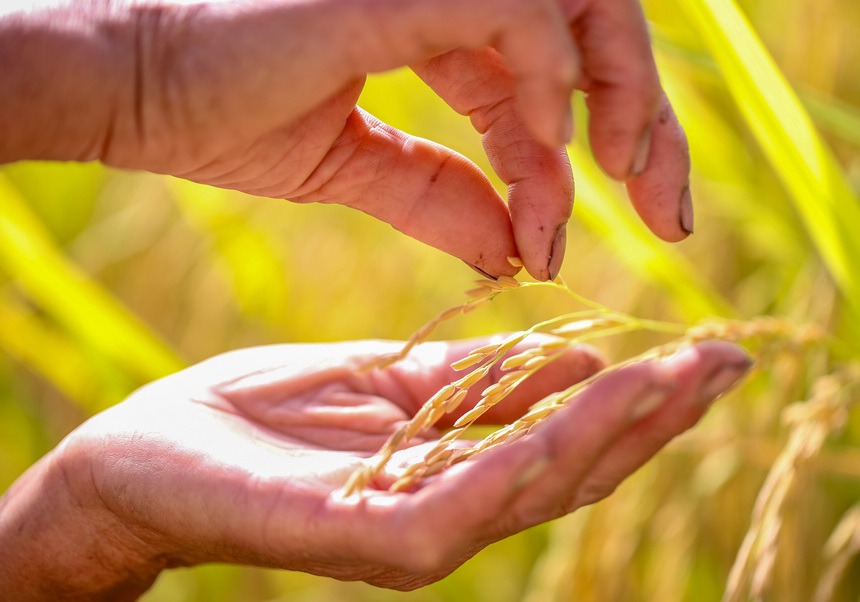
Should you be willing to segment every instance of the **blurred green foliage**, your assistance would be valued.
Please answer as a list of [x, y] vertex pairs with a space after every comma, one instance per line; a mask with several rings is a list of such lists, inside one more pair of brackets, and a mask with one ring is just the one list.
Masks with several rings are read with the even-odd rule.
[[[20, 163], [0, 168], [0, 485], [3, 489], [87, 416], [118, 401], [142, 383], [231, 348], [278, 342], [406, 337], [441, 310], [459, 303], [474, 276], [462, 263], [411, 240], [361, 214], [336, 206], [302, 206], [212, 189], [169, 178], [107, 170], [98, 165]], [[743, 0], [737, 9], [730, 0], [644, 1], [664, 84], [691, 139], [697, 234], [675, 247], [659, 242], [644, 230], [624, 201], [623, 188], [607, 180], [592, 163], [583, 134], [586, 117], [577, 98], [578, 137], [571, 149], [578, 189], [563, 276], [575, 291], [615, 309], [648, 318], [689, 321], [712, 315], [746, 318], [764, 314], [816, 324], [842, 340], [846, 358], [855, 354], [860, 323], [860, 74], [860, 4], [852, 0]], [[749, 522], [755, 497], [788, 436], [779, 416], [786, 405], [809, 396], [810, 381], [829, 368], [785, 354], [718, 405], [698, 428], [681, 438], [602, 503], [490, 547], [441, 583], [407, 595], [282, 571], [213, 566], [167, 572], [144, 599], [162, 602], [185, 600], [523, 601], [719, 600]], [[821, 550], [842, 515], [860, 499], [860, 419], [855, 412], [844, 431], [804, 468], [783, 520], [770, 600], [809, 601], [826, 560]], [[371, 76], [359, 104], [393, 126], [452, 147], [474, 160], [499, 185], [466, 118], [454, 114], [406, 70]], [[439, 337], [457, 337], [519, 329], [568, 310], [567, 299], [544, 291], [520, 291], [440, 328]], [[854, 559], [834, 595], [835, 600], [857, 600], [860, 590], [860, 562]], [[607, 355], [622, 357], [654, 340], [636, 336], [605, 344]]]

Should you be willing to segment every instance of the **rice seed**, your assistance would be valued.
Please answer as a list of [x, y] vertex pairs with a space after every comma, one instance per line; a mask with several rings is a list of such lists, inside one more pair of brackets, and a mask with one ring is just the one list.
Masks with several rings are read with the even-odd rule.
[[542, 354], [539, 348], [533, 348], [511, 357], [504, 360], [501, 366], [501, 370], [505, 371], [522, 366], [531, 359]]
[[516, 371], [509, 372], [503, 375], [498, 382], [498, 384], [508, 387], [514, 387], [518, 385], [519, 381], [527, 377], [530, 372], [526, 370], [514, 370]]
[[435, 475], [445, 469], [448, 465], [447, 459], [441, 459], [443, 460], [438, 460], [428, 465], [426, 469], [423, 471], [422, 476], [424, 478]]
[[495, 383], [486, 388], [482, 393], [482, 397], [486, 398], [491, 397], [497, 394], [506, 390], [506, 387], [500, 383]]
[[445, 448], [440, 450], [434, 454], [425, 456], [425, 462], [428, 466], [440, 461], [446, 462], [450, 459], [453, 454], [454, 450]]
[[516, 345], [522, 341], [527, 337], [529, 333], [525, 331], [516, 334], [511, 336], [500, 344], [497, 351], [499, 353], [503, 353], [510, 350]]
[[388, 492], [394, 493], [404, 491], [412, 487], [419, 479], [419, 475], [415, 474], [405, 475], [401, 477], [390, 486]]
[[462, 306], [456, 306], [449, 309], [440, 314], [438, 318], [440, 322], [445, 321], [451, 318], [460, 314]]
[[409, 441], [419, 432], [424, 428], [431, 410], [431, 408], [426, 405], [421, 408], [407, 424], [405, 433], [404, 440]]
[[507, 259], [508, 263], [514, 267], [520, 268], [524, 267], [524, 265], [521, 258], [516, 256], [508, 256]]
[[502, 276], [498, 278], [497, 283], [499, 285], [504, 289], [511, 290], [519, 288], [520, 284], [515, 278], [507, 276]]
[[552, 358], [545, 356], [537, 356], [530, 359], [523, 364], [523, 369], [531, 371], [536, 370], [544, 366], [550, 362]]
[[592, 319], [579, 320], [565, 324], [550, 331], [552, 335], [569, 338], [573, 336], [577, 336], [588, 331], [618, 324], [618, 321], [607, 318], [596, 318]]
[[471, 450], [467, 449], [456, 449], [453, 454], [448, 463], [450, 466], [465, 460], [472, 456]]
[[426, 421], [426, 426], [435, 425], [439, 420], [447, 411], [446, 404], [442, 404], [433, 408], [428, 417]]
[[385, 447], [397, 451], [405, 440], [406, 428], [402, 427], [393, 433], [386, 442]]
[[423, 464], [419, 462], [410, 465], [404, 470], [400, 476], [400, 478], [407, 476], [411, 476], [419, 473], [423, 468]]
[[426, 463], [432, 460], [442, 452], [448, 450], [448, 444], [440, 439], [434, 446], [424, 454], [424, 462]]
[[483, 356], [485, 357], [498, 352], [500, 348], [500, 344], [496, 343], [491, 343], [482, 346], [470, 351], [470, 355]]
[[453, 412], [462, 402], [468, 394], [468, 390], [461, 389], [453, 396], [446, 403], [445, 409], [446, 413]]
[[457, 390], [456, 386], [452, 384], [449, 384], [444, 386], [428, 400], [425, 405], [433, 407], [448, 400]]
[[440, 442], [449, 443], [459, 438], [467, 429], [466, 427], [462, 427], [453, 429], [446, 433], [440, 440]]
[[484, 286], [472, 289], [466, 291], [466, 295], [474, 299], [480, 299], [485, 297], [495, 292], [497, 292]]
[[461, 313], [465, 315], [487, 303], [491, 300], [489, 297], [484, 297], [480, 298], [477, 298], [461, 306]]
[[491, 367], [492, 366], [488, 365], [474, 371], [453, 383], [458, 388], [463, 389], [467, 389], [489, 374]]
[[547, 341], [540, 344], [540, 350], [544, 352], [548, 352], [557, 351], [561, 349], [566, 348], [570, 346], [570, 342], [564, 339], [560, 338], [552, 341]]
[[482, 287], [489, 289], [493, 291], [500, 291], [505, 290], [505, 287], [500, 284], [499, 282], [485, 279], [474, 280], [474, 282], [477, 286]]
[[484, 406], [488, 409], [496, 404], [506, 397], [510, 393], [510, 389], [504, 389], [487, 396], [483, 397], [479, 403], [480, 406]]
[[352, 473], [344, 486], [344, 495], [348, 497], [364, 489], [369, 483], [364, 469], [359, 469]]
[[479, 405], [461, 416], [454, 424], [454, 428], [460, 428], [469, 425], [486, 412], [490, 408]]
[[456, 361], [451, 364], [451, 367], [455, 370], [459, 371], [470, 367], [479, 363], [488, 357], [487, 355], [477, 355], [471, 354], [460, 360]]
[[546, 406], [530, 411], [522, 416], [521, 420], [526, 423], [539, 421], [555, 412], [558, 408], [550, 406]]

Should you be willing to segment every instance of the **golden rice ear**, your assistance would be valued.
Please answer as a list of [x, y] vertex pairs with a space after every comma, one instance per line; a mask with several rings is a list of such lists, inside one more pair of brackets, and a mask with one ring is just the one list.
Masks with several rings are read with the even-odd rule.
[[[403, 358], [416, 345], [426, 340], [440, 322], [468, 312], [500, 295], [518, 289], [537, 286], [562, 290], [589, 309], [551, 318], [510, 336], [500, 343], [487, 344], [474, 349], [465, 357], [452, 363], [452, 368], [459, 371], [471, 369], [468, 373], [441, 388], [425, 402], [410, 421], [394, 433], [374, 457], [348, 481], [346, 491], [356, 493], [367, 487], [386, 466], [393, 453], [405, 445], [421, 431], [432, 428], [443, 416], [456, 410], [474, 385], [489, 375], [495, 365], [504, 373], [498, 381], [487, 386], [475, 406], [455, 420], [452, 427], [423, 458], [408, 466], [389, 490], [394, 491], [409, 490], [425, 478], [443, 471], [446, 467], [522, 437], [561, 408], [570, 404], [595, 378], [635, 362], [666, 357], [686, 345], [706, 339], [716, 338], [739, 342], [755, 342], [763, 351], [795, 340], [795, 345], [809, 346], [826, 343], [826, 336], [821, 330], [795, 327], [786, 321], [772, 318], [758, 318], [748, 321], [713, 319], [693, 325], [686, 325], [642, 319], [610, 309], [583, 298], [560, 282], [522, 283], [501, 279], [497, 281], [478, 280], [479, 287], [468, 292], [473, 297], [461, 305], [442, 312], [413, 335], [398, 353], [387, 356], [373, 367], [383, 367]], [[675, 335], [675, 339], [608, 366], [598, 373], [564, 390], [553, 393], [534, 405], [520, 419], [502, 427], [469, 448], [457, 442], [480, 417], [543, 367], [560, 357], [571, 347], [590, 340], [634, 332], [644, 330]], [[534, 332], [556, 336], [510, 357], [504, 355]]]

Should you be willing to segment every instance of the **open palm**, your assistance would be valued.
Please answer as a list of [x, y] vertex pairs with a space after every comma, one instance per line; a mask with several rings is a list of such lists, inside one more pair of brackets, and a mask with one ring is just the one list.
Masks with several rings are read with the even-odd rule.
[[[365, 373], [358, 369], [370, 359], [397, 348], [395, 343], [377, 342], [279, 346], [243, 350], [220, 356], [146, 387], [121, 404], [90, 420], [64, 442], [61, 451], [68, 471], [87, 471], [91, 479], [73, 479], [78, 499], [102, 504], [134, 538], [136, 546], [167, 566], [227, 561], [280, 567], [407, 590], [442, 578], [487, 544], [600, 499], [677, 434], [697, 422], [711, 399], [733, 383], [749, 364], [744, 354], [732, 345], [713, 343], [690, 347], [667, 362], [634, 365], [597, 380], [572, 406], [558, 413], [532, 435], [444, 471], [410, 491], [393, 494], [382, 491], [395, 478], [399, 462], [421, 454], [422, 443], [395, 455], [391, 474], [384, 474], [361, 496], [342, 497], [341, 489], [351, 473], [440, 386], [455, 376], [449, 365], [481, 341], [424, 344], [405, 360], [386, 369]], [[488, 423], [513, 420], [539, 398], [596, 372], [603, 362], [593, 351], [576, 348], [541, 372], [484, 417]], [[425, 432], [421, 436], [432, 441], [439, 433]], [[467, 399], [461, 413], [476, 401]]]

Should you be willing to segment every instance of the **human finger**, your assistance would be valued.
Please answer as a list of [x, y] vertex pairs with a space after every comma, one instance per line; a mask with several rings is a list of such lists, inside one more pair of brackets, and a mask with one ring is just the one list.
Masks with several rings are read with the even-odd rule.
[[[670, 418], [669, 413], [679, 410], [676, 400], [695, 400], [700, 404], [699, 417], [704, 410], [705, 405], [735, 382], [750, 367], [744, 352], [730, 344], [702, 344], [662, 361], [629, 366], [595, 382], [594, 390], [589, 390], [569, 408], [561, 411], [558, 419], [550, 419], [534, 436], [543, 442], [549, 459], [546, 469], [539, 472], [511, 509], [510, 521], [522, 523], [520, 528], [555, 518], [608, 495], [634, 470], [653, 456], [667, 439], [692, 425], [690, 409], [685, 417]], [[662, 420], [666, 421], [650, 445], [632, 445], [628, 439], [635, 429], [648, 430], [651, 416], [664, 411]], [[619, 402], [609, 402], [614, 398], [624, 399], [619, 408]], [[625, 451], [632, 455], [621, 459]]]
[[[504, 424], [516, 420], [532, 405], [550, 394], [590, 377], [606, 365], [606, 360], [598, 350], [584, 344], [558, 351], [541, 345], [557, 342], [558, 338], [534, 333], [504, 353], [502, 357], [509, 357], [529, 351], [553, 359], [518, 386], [500, 403], [492, 407], [477, 420], [481, 424]], [[479, 348], [505, 344], [511, 334], [500, 334], [492, 336], [446, 342], [431, 342], [417, 347], [402, 361], [386, 369], [387, 376], [394, 380], [405, 393], [402, 399], [407, 411], [413, 413], [427, 400], [443, 387], [482, 369], [479, 363], [459, 371], [450, 365], [468, 356], [471, 351]], [[462, 415], [472, 409], [481, 398], [482, 391], [500, 381], [509, 371], [502, 370], [502, 361], [492, 365], [483, 376], [468, 386], [468, 393], [458, 406], [440, 419], [438, 425], [443, 428], [451, 425]]]
[[646, 23], [637, 0], [616, 0], [584, 4], [575, 0], [567, 0], [564, 6], [583, 56], [583, 76], [578, 86], [586, 92], [586, 101], [590, 114], [589, 130], [592, 149], [599, 164], [611, 177], [626, 181], [630, 198], [643, 221], [658, 237], [674, 243], [685, 238], [693, 231], [693, 216], [689, 184], [690, 159], [686, 137], [660, 84], [650, 45]]
[[690, 157], [686, 136], [667, 98], [663, 95], [660, 102], [660, 110], [652, 128], [648, 163], [643, 171], [626, 182], [629, 197], [642, 220], [658, 237], [670, 242], [675, 242], [683, 239], [693, 232], [694, 226], [693, 206], [689, 183]]
[[565, 225], [571, 214], [574, 185], [567, 153], [562, 147], [549, 148], [534, 136], [516, 102], [517, 91], [514, 76], [507, 61], [493, 48], [458, 49], [412, 66], [417, 75], [457, 112], [469, 116], [474, 127], [481, 134], [486, 153], [495, 172], [508, 187], [508, 203], [519, 256], [532, 276], [540, 280], [553, 279], [557, 274], [565, 251]]
[[[363, 71], [376, 71], [415, 63], [457, 48], [477, 48], [492, 46], [505, 57], [516, 89], [515, 101], [525, 123], [535, 137], [549, 147], [556, 147], [570, 140], [572, 129], [570, 95], [579, 72], [579, 59], [562, 14], [555, 0], [534, 0], [527, 2], [516, 0], [439, 0], [405, 3], [391, 0], [387, 2], [373, 2], [372, 12], [366, 6], [362, 13], [371, 17], [367, 29], [376, 33], [368, 63], [364, 63]], [[367, 5], [369, 1], [355, 4]]]
[[491, 277], [516, 274], [517, 269], [508, 262], [507, 257], [518, 255], [507, 206], [478, 167], [461, 155], [433, 142], [408, 135], [381, 122], [357, 107], [349, 116], [342, 132], [307, 180], [285, 197], [293, 201], [335, 203], [355, 208], [386, 222], [405, 234], [459, 258]]
[[[610, 454], [634, 453], [635, 457], [626, 459], [628, 469], [634, 469], [659, 449], [660, 441], [638, 447], [627, 443], [628, 434], [639, 428], [646, 428], [649, 421], [667, 420], [674, 399], [692, 396], [701, 404], [719, 394], [734, 382], [726, 374], [739, 378], [749, 364], [741, 362], [745, 354], [733, 346], [721, 344], [703, 344], [663, 362], [648, 362], [625, 367], [598, 379], [569, 406], [557, 412], [532, 434], [452, 468], [415, 494], [423, 501], [421, 512], [456, 526], [462, 538], [470, 537], [485, 544], [562, 515], [608, 494], [627, 474], [626, 470], [617, 472], [613, 480], [600, 480], [601, 490], [594, 489], [596, 471]], [[689, 416], [677, 420], [675, 432], [691, 425]], [[653, 417], [665, 412], [660, 420]]]
[[647, 162], [652, 124], [657, 114], [661, 91], [645, 19], [638, 0], [606, 0], [599, 2], [582, 2], [578, 0], [564, 0], [563, 7], [582, 55], [582, 77], [577, 86], [586, 92], [586, 101], [590, 114], [589, 128], [592, 147], [597, 160], [606, 172], [615, 179], [624, 180], [642, 171]]
[[598, 379], [570, 406], [558, 412], [537, 432], [448, 469], [415, 493], [416, 511], [430, 523], [449, 525], [448, 533], [437, 536], [438, 545], [452, 554], [458, 545], [465, 549], [477, 542], [483, 545], [557, 516], [562, 513], [569, 491], [585, 477], [604, 451], [628, 428], [666, 399], [676, 385], [674, 375], [657, 363], [646, 363], [621, 369], [606, 378]]
[[741, 349], [724, 342], [709, 342], [681, 349], [672, 360], [678, 378], [679, 388], [663, 406], [628, 430], [597, 463], [579, 488], [573, 506], [578, 507], [592, 503], [607, 496], [625, 479], [674, 438], [696, 424], [717, 397], [737, 382], [750, 368], [752, 361]]

